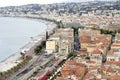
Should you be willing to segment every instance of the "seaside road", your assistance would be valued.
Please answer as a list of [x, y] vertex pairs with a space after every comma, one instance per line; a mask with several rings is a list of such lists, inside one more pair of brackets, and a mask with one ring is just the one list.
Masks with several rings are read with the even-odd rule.
[[34, 56], [30, 62], [24, 67], [18, 70], [20, 71], [16, 72], [10, 76], [7, 80], [13, 80], [13, 78], [14, 78], [26, 69], [28, 68], [33, 64], [35, 64], [33, 63], [37, 61], [36, 60], [40, 57], [38, 56]]
[[[54, 57], [54, 55], [51, 55], [47, 56], [44, 55], [39, 57], [40, 58], [39, 61], [38, 59], [39, 63], [37, 61], [38, 64], [33, 66], [32, 68], [28, 68], [28, 70], [24, 73], [19, 76], [18, 75], [16, 79], [19, 80], [27, 80], [33, 75], [35, 71], [41, 68], [41, 66], [43, 66], [53, 59]], [[43, 68], [41, 69], [43, 69], [47, 68], [45, 67]], [[43, 60], [44, 60], [44, 61], [43, 62]], [[35, 62], [35, 64], [36, 64], [36, 63]]]

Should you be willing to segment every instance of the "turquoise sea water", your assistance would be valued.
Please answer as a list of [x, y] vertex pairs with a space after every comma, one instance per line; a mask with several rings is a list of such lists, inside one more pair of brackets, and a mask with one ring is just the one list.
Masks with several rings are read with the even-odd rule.
[[30, 37], [33, 37], [38, 35], [45, 31], [47, 28], [47, 26], [43, 23], [36, 21], [28, 19], [22, 18], [24, 19], [20, 18], [16, 18], [0, 17], [0, 61], [3, 60], [12, 54], [20, 50], [20, 48], [26, 44], [30, 41]]

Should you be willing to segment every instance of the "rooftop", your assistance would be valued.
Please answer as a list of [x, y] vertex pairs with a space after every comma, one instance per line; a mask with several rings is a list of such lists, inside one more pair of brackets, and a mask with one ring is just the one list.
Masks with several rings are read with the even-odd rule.
[[108, 53], [110, 55], [114, 54], [114, 50], [109, 50]]
[[96, 50], [93, 50], [92, 54], [101, 54], [102, 52], [98, 49], [94, 49]]
[[108, 79], [111, 80], [120, 80], [120, 75], [115, 75], [113, 76], [112, 76]]

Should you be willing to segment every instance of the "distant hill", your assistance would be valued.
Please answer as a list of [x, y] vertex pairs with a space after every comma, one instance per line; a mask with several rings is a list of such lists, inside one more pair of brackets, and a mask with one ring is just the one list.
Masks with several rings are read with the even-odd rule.
[[[100, 13], [101, 15], [104, 9], [105, 10], [120, 10], [120, 0], [116, 2], [103, 2], [103, 0], [101, 2], [95, 2], [97, 1], [93, 2], [87, 2], [81, 3], [83, 2], [76, 2], [80, 0], [75, 1], [71, 0], [71, 3], [67, 3], [66, 1], [66, 3], [62, 3], [48, 4], [41, 4], [43, 5], [37, 4], [31, 4], [19, 6], [15, 6], [3, 7], [0, 8], [0, 14], [14, 14], [21, 13], [21, 12], [25, 14], [29, 13], [33, 13], [38, 14], [52, 12], [61, 13], [65, 13], [74, 14], [79, 13], [77, 14], [92, 12], [90, 11], [94, 11], [96, 12], [97, 10], [101, 10], [102, 12]], [[104, 0], [105, 1], [107, 0]]]

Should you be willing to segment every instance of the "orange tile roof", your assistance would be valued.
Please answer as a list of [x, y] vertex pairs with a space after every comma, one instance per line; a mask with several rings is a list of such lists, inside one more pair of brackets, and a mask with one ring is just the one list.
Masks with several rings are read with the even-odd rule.
[[90, 65], [89, 68], [90, 66], [89, 70], [93, 70], [98, 69], [98, 66], [94, 65]]
[[105, 65], [106, 64], [110, 65], [113, 64], [119, 66], [120, 66], [120, 62], [112, 61], [106, 61]]
[[108, 79], [111, 80], [120, 80], [120, 75], [115, 75], [113, 76], [112, 76]]
[[114, 54], [114, 50], [110, 50], [109, 49], [108, 54]]
[[120, 46], [120, 42], [118, 43], [114, 43], [110, 46]]
[[83, 80], [90, 80], [88, 79], [93, 80], [95, 79], [95, 75], [89, 72], [84, 76]]
[[114, 69], [110, 67], [107, 69], [107, 72], [114, 72]]
[[94, 61], [90, 61], [87, 63], [97, 63]]
[[80, 38], [80, 42], [83, 43], [89, 43], [91, 41], [91, 37], [89, 36], [81, 36]]
[[66, 64], [62, 69], [61, 73], [63, 77], [65, 77], [69, 75], [75, 75], [76, 77], [80, 77], [81, 74], [84, 74], [85, 70], [86, 72], [86, 67], [84, 66], [80, 63], [80, 64], [75, 61], [67, 61]]
[[104, 70], [104, 72], [107, 68], [104, 66], [102, 66], [98, 69], [100, 70]]
[[94, 49], [96, 50], [93, 50], [92, 54], [101, 54], [102, 52], [98, 49]]
[[64, 78], [62, 77], [58, 77], [54, 80], [64, 80]]
[[66, 63], [66, 65], [77, 65], [83, 67], [85, 67], [85, 65], [79, 62], [67, 60]]

